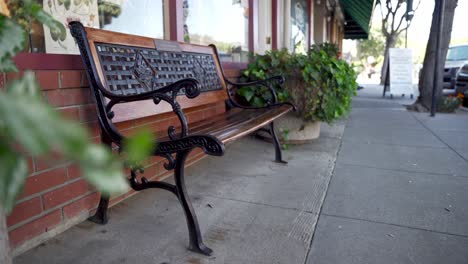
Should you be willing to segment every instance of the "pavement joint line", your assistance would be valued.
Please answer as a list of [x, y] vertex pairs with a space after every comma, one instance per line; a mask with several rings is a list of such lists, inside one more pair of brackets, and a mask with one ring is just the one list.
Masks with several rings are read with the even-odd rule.
[[223, 197], [214, 195], [204, 194], [199, 194], [197, 195], [208, 197], [224, 200], [232, 201], [250, 204], [257, 205], [259, 205], [267, 207], [279, 209], [290, 210], [301, 212], [303, 212], [311, 214], [317, 215], [320, 214], [312, 211], [294, 208], [292, 208], [281, 206], [272, 205], [258, 202], [249, 201], [231, 198]]
[[[390, 143], [380, 142], [373, 142], [369, 141], [355, 140], [357, 141], [343, 139], [343, 141], [347, 142], [356, 143], [366, 143], [366, 145], [381, 145], [394, 146], [403, 147], [422, 148], [441, 149], [446, 149], [449, 147], [440, 147], [430, 146], [412, 145], [394, 144]], [[446, 145], [443, 141], [442, 143], [443, 143]]]
[[353, 107], [353, 109], [358, 109], [378, 111], [388, 110], [393, 111], [401, 111], [403, 110], [399, 108], [401, 107], [394, 107], [384, 108], [380, 108], [376, 109], [378, 108], [366, 107]]
[[399, 169], [395, 169], [385, 168], [373, 166], [358, 164], [354, 164], [350, 163], [340, 162], [339, 165], [352, 166], [369, 168], [373, 169], [377, 169], [391, 171], [401, 172], [417, 174], [425, 174], [443, 176], [453, 177], [468, 178], [468, 175], [456, 175], [444, 173], [439, 173], [423, 171], [415, 171]]
[[411, 226], [408, 226], [399, 224], [384, 222], [367, 219], [358, 218], [339, 215], [335, 215], [323, 213], [320, 214], [329, 217], [338, 218], [359, 221], [367, 222], [376, 224], [380, 224], [410, 229], [439, 234], [446, 235], [454, 236], [464, 238], [468, 238], [468, 235], [464, 235], [447, 232], [438, 231], [429, 229]]
[[[408, 131], [425, 131], [427, 130], [423, 127], [419, 128], [412, 127], [406, 128], [407, 127], [403, 128]], [[362, 125], [350, 124], [346, 127], [349, 128], [354, 129], [358, 128], [362, 128]], [[384, 123], [378, 125], [380, 126], [378, 127], [382, 128], [395, 127], [395, 126], [387, 124], [382, 124]]]
[[338, 141], [343, 139], [340, 137], [325, 136], [324, 136], [320, 136], [320, 138], [331, 139], [337, 140]]
[[450, 149], [454, 152], [461, 158], [466, 162], [468, 163], [468, 160], [456, 150], [448, 144], [440, 137], [431, 129], [423, 122], [417, 118], [415, 117], [414, 113], [411, 113], [414, 118], [423, 126], [431, 133], [443, 143]]
[[[336, 152], [335, 160], [333, 163], [333, 168], [330, 176], [327, 183], [324, 197], [320, 206], [317, 214], [317, 218], [311, 238], [304, 262], [304, 264], [307, 264], [309, 259], [316, 232], [322, 213], [323, 206], [327, 198], [328, 194], [329, 187], [333, 178], [335, 174], [336, 169], [339, 155], [343, 144], [343, 140], [341, 139], [340, 143]], [[349, 119], [347, 119], [344, 125], [346, 130]], [[343, 132], [342, 137], [343, 138], [345, 132]]]

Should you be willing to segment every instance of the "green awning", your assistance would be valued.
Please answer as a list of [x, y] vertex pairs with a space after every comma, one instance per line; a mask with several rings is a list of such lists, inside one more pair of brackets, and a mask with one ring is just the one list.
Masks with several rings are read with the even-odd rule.
[[341, 5], [343, 9], [345, 17], [345, 25], [344, 32], [345, 34], [344, 39], [360, 39], [368, 37], [369, 31], [370, 19], [371, 19], [374, 6], [374, 0], [340, 0]]

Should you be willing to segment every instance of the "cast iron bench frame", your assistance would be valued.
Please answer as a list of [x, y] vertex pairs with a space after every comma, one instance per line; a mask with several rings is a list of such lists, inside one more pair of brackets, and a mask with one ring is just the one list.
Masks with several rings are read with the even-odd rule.
[[[204, 245], [196, 216], [187, 192], [184, 180], [184, 165], [187, 157], [194, 148], [201, 148], [207, 155], [222, 156], [225, 150], [225, 144], [268, 125], [268, 129], [264, 129], [272, 136], [275, 149], [275, 161], [283, 163], [281, 149], [274, 127], [273, 120], [294, 109], [290, 103], [280, 103], [273, 83], [280, 85], [284, 82], [283, 77], [278, 76], [265, 80], [246, 83], [235, 83], [226, 79], [215, 45], [202, 46], [163, 40], [159, 40], [90, 28], [85, 28], [80, 22], [70, 22], [70, 30], [78, 45], [90, 84], [91, 91], [94, 96], [97, 107], [102, 142], [110, 147], [114, 144], [119, 151], [124, 151], [122, 144], [124, 137], [115, 126], [112, 120], [115, 115], [113, 107], [126, 103], [152, 99], [157, 106], [161, 101], [167, 102], [177, 116], [181, 127], [168, 126], [168, 137], [160, 139], [152, 155], [161, 156], [167, 160], [163, 167], [169, 171], [174, 170], [175, 184], [158, 181], [149, 181], [143, 176], [139, 182], [136, 174], [144, 171], [132, 168], [129, 180], [131, 188], [138, 191], [150, 188], [160, 188], [171, 192], [176, 195], [184, 210], [189, 232], [189, 250], [211, 256], [212, 250]], [[201, 122], [198, 129], [204, 134], [189, 134], [189, 127], [181, 106], [178, 101], [194, 106], [193, 99], [204, 93], [220, 94], [221, 89], [225, 91], [226, 113], [233, 113], [229, 118], [238, 118], [249, 116], [235, 125], [227, 123], [231, 128], [223, 127], [219, 124], [217, 129], [230, 129], [231, 135], [223, 137], [210, 135], [210, 124]], [[271, 94], [271, 98], [264, 107], [254, 107], [242, 105], [236, 101], [235, 94], [238, 88], [246, 86], [266, 87]], [[161, 56], [179, 58], [180, 62], [169, 62], [175, 64], [172, 69], [179, 69], [190, 66], [191, 72], [184, 72], [186, 78], [174, 77], [178, 72], [171, 72], [164, 77], [170, 77], [168, 82], [162, 82], [154, 65], [157, 60], [150, 57]], [[96, 213], [88, 220], [105, 225], [108, 221], [107, 211], [110, 197], [102, 195]], [[107, 76], [106, 70], [111, 69], [113, 64], [118, 66], [117, 76]], [[222, 87], [214, 91], [206, 90], [208, 86]], [[133, 63], [133, 67], [122, 67], [118, 65]], [[104, 62], [104, 56], [112, 59]], [[130, 68], [132, 77], [127, 76]], [[185, 50], [179, 50], [182, 44]], [[201, 49], [203, 53], [196, 53]], [[182, 98], [184, 94], [188, 99]], [[203, 80], [203, 86], [199, 83]]]

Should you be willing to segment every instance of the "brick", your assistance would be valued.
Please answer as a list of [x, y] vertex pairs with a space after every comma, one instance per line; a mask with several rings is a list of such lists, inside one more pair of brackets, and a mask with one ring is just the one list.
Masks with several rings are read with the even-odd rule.
[[37, 215], [38, 215], [42, 212], [42, 208], [41, 199], [37, 197], [30, 200], [20, 203], [15, 206], [13, 210], [7, 218], [7, 226], [11, 226], [18, 223], [31, 218]]
[[122, 201], [129, 196], [127, 196], [127, 193], [126, 193], [121, 195], [120, 195], [116, 197], [112, 197], [111, 195], [111, 198], [109, 202], [109, 206], [112, 206], [116, 204], [121, 202]]
[[59, 168], [41, 173], [30, 177], [26, 179], [25, 186], [23, 192], [20, 196], [19, 199], [35, 194], [65, 183], [67, 179], [66, 168]]
[[68, 175], [68, 180], [71, 180], [76, 179], [82, 176], [82, 173], [80, 169], [76, 164], [72, 164], [67, 167]]
[[159, 171], [159, 166], [156, 162], [156, 164], [153, 164], [147, 167], [145, 167], [144, 172], [144, 173], [140, 175], [143, 177], [147, 177], [145, 178], [149, 179], [153, 178], [158, 175]]
[[92, 141], [92, 143], [97, 144], [102, 144], [101, 137], [99, 136], [97, 137], [93, 137], [89, 139]]
[[74, 88], [70, 89], [64, 89], [50, 90], [45, 92], [45, 95], [49, 104], [56, 107], [64, 106], [79, 105], [88, 104], [92, 103], [91, 95], [89, 89], [85, 88]]
[[94, 121], [98, 120], [97, 115], [97, 110], [95, 105], [94, 104], [90, 104], [88, 105], [83, 105], [79, 107], [79, 111], [80, 121], [83, 122], [87, 122]]
[[80, 119], [80, 111], [79, 113], [80, 107], [74, 106], [73, 107], [59, 108], [57, 110], [61, 115], [63, 117], [70, 120], [79, 121]]
[[166, 160], [162, 157], [158, 156], [151, 156], [149, 157], [142, 162], [142, 165], [145, 166], [151, 165], [159, 162], [163, 160], [163, 159]]
[[85, 87], [89, 87], [90, 85], [89, 80], [88, 80], [86, 72], [83, 72], [83, 86]]
[[10, 82], [14, 80], [20, 79], [24, 74], [23, 70], [18, 72], [12, 72], [6, 73], [6, 81], [5, 85], [6, 85]]
[[14, 248], [18, 246], [22, 243], [32, 238], [49, 231], [55, 227], [60, 223], [62, 219], [62, 215], [61, 210], [57, 210], [53, 212], [17, 228], [9, 232], [9, 238], [11, 247]]
[[60, 80], [60, 88], [72, 88], [83, 87], [84, 85], [84, 73], [83, 71], [73, 70], [69, 70], [67, 71], [61, 71], [59, 76]]
[[59, 88], [59, 82], [58, 80], [59, 76], [59, 72], [55, 70], [50, 70], [46, 71], [37, 71], [35, 72], [37, 81], [42, 89], [43, 90], [48, 90], [55, 89]]
[[89, 122], [84, 124], [84, 125], [87, 129], [90, 134], [91, 138], [97, 137], [100, 136], [100, 127], [98, 122], [96, 121], [92, 122]]
[[3, 90], [5, 87], [6, 76], [5, 73], [0, 73], [0, 90]]
[[67, 161], [62, 158], [59, 154], [51, 154], [50, 156], [46, 157], [40, 157], [35, 159], [35, 170], [38, 172], [48, 169], [58, 167], [65, 164]]
[[28, 157], [27, 159], [28, 169], [29, 174], [31, 174], [35, 172], [35, 168], [34, 161], [32, 157]]
[[88, 186], [84, 179], [75, 182], [67, 185], [56, 190], [54, 190], [43, 195], [44, 210], [47, 210], [54, 207], [76, 198], [81, 195], [85, 194], [88, 190]]
[[99, 201], [100, 195], [99, 193], [95, 192], [80, 199], [68, 205], [64, 206], [63, 211], [65, 219], [66, 218], [72, 218], [78, 215], [83, 212], [86, 212], [97, 207]]

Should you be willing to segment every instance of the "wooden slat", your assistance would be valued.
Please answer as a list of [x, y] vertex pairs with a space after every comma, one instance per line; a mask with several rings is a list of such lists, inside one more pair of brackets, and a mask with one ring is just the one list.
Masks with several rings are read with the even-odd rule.
[[[292, 110], [292, 107], [286, 105], [272, 109], [250, 110], [245, 110], [235, 109], [211, 118], [208, 120], [203, 120], [189, 125], [189, 135], [212, 135], [216, 137], [226, 144], [236, 139], [251, 133], [256, 130], [268, 124], [275, 119], [287, 113]], [[158, 140], [165, 141], [169, 139], [165, 137]]]
[[[169, 112], [172, 112], [172, 107], [167, 103], [163, 101], [158, 105], [154, 104], [153, 100], [145, 100], [143, 101], [139, 101], [127, 103], [119, 104], [115, 105], [112, 110], [115, 114], [113, 121], [115, 123], [136, 119], [147, 117]], [[208, 92], [200, 94], [199, 96], [193, 99], [190, 99], [184, 96], [178, 96], [177, 100], [181, 106], [185, 109], [211, 104], [227, 99], [227, 94], [223, 89], [218, 91]]]

